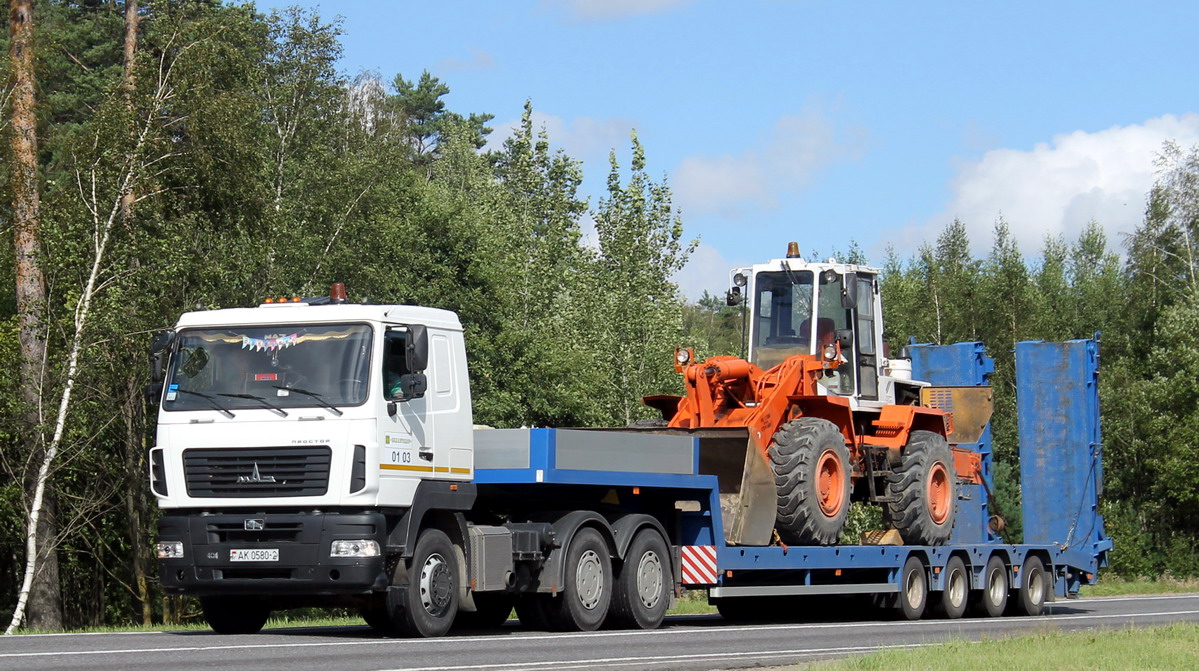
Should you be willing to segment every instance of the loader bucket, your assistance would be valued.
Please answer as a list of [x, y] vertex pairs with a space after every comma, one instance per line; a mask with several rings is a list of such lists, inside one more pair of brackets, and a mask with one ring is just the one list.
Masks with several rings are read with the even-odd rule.
[[701, 474], [715, 475], [719, 482], [722, 519], [726, 542], [731, 545], [760, 546], [770, 545], [776, 514], [777, 499], [773, 470], [762, 452], [750, 438], [747, 428], [710, 428], [691, 431], [699, 440], [700, 448], [699, 470]]

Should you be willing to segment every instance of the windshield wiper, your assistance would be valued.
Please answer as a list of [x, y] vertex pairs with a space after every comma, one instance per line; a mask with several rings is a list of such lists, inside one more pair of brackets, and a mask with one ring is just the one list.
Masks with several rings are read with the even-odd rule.
[[212, 407], [220, 412], [230, 418], [234, 418], [235, 416], [229, 409], [220, 404], [214, 396], [204, 393], [181, 389], [175, 389], [174, 392], [193, 395], [207, 400]]
[[323, 399], [322, 395], [315, 392], [295, 387], [279, 386], [274, 386], [274, 388], [302, 394], [313, 398], [319, 404], [339, 416], [343, 415], [342, 411], [333, 405]]
[[271, 403], [262, 397], [250, 394], [238, 393], [220, 393], [219, 396], [253, 400], [258, 402], [265, 407], [280, 414], [282, 417], [287, 417], [288, 413], [278, 406]]

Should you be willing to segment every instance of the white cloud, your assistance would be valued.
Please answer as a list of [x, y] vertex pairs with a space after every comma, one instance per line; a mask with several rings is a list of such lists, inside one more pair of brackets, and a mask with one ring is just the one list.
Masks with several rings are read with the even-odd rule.
[[[543, 127], [547, 132], [551, 148], [564, 150], [571, 157], [581, 161], [605, 159], [611, 149], [629, 146], [630, 132], [636, 127], [636, 121], [628, 118], [610, 118], [576, 117], [569, 120], [534, 110], [533, 117], [534, 132], [539, 132]], [[520, 118], [493, 124], [494, 131], [489, 135], [488, 150], [500, 150], [504, 142], [520, 125]]]
[[579, 20], [601, 20], [618, 19], [661, 12], [676, 7], [689, 4], [692, 0], [542, 0], [542, 6], [562, 9], [572, 18]]
[[470, 58], [465, 60], [452, 58], [440, 61], [435, 69], [439, 71], [470, 71], [485, 70], [494, 68], [496, 64], [493, 56], [489, 52], [482, 50], [475, 50], [472, 54]]
[[690, 257], [687, 264], [672, 278], [688, 301], [692, 303], [697, 302], [702, 296], [705, 290], [712, 295], [723, 296], [728, 288], [729, 272], [733, 266], [726, 260], [717, 249], [701, 242]]
[[1147, 194], [1155, 180], [1155, 159], [1165, 140], [1173, 139], [1186, 148], [1199, 142], [1199, 114], [1189, 113], [1181, 116], [1167, 115], [1129, 126], [1118, 126], [1092, 133], [1081, 131], [1055, 136], [1050, 142], [1038, 144], [1029, 151], [1002, 149], [987, 152], [977, 161], [961, 163], [951, 185], [952, 198], [945, 208], [923, 228], [925, 241], [933, 239], [956, 216], [967, 226], [976, 253], [984, 253], [991, 245], [994, 222], [1002, 215], [1026, 256], [1038, 256], [1046, 235], [1062, 235], [1068, 243], [1074, 241], [1088, 221], [1095, 220], [1107, 231], [1110, 246], [1118, 248], [1121, 233], [1131, 232], [1143, 219]]
[[779, 194], [795, 191], [805, 186], [818, 171], [838, 161], [855, 159], [862, 154], [865, 144], [865, 131], [836, 125], [821, 109], [811, 108], [799, 115], [785, 115], [779, 118], [755, 146], [739, 154], [716, 156], [689, 156], [682, 161], [671, 182], [676, 201], [685, 214], [718, 214], [728, 218], [739, 218], [755, 210], [768, 210], [777, 207]]

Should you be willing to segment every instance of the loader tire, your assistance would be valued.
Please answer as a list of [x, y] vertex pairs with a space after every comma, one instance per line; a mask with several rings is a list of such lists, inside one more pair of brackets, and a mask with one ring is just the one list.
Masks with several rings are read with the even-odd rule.
[[884, 521], [899, 531], [905, 543], [917, 545], [943, 545], [949, 538], [954, 522], [956, 503], [956, 478], [952, 454], [944, 436], [928, 431], [912, 431], [901, 456], [901, 462], [888, 477], [888, 490], [894, 500], [883, 507]]
[[776, 529], [782, 542], [793, 545], [835, 545], [845, 523], [850, 501], [850, 481], [849, 454], [844, 437], [836, 425], [824, 419], [801, 417], [783, 425], [775, 435], [768, 452], [775, 478], [777, 496]]

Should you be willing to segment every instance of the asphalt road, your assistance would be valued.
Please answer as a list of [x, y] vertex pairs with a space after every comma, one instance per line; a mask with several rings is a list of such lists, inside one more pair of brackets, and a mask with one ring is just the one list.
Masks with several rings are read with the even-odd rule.
[[105, 634], [22, 635], [0, 638], [0, 669], [133, 670], [235, 669], [239, 671], [320, 669], [324, 671], [354, 670], [461, 671], [477, 669], [527, 670], [612, 669], [723, 669], [786, 664], [860, 654], [882, 649], [920, 646], [952, 638], [967, 639], [993, 638], [1025, 632], [1109, 629], [1184, 621], [1199, 622], [1199, 595], [1091, 599], [1057, 602], [1048, 606], [1049, 615], [982, 619], [899, 621], [856, 619], [828, 619], [776, 624], [730, 625], [717, 616], [674, 616], [658, 631], [604, 631], [581, 634], [528, 633], [511, 623], [498, 632], [422, 640], [381, 638], [366, 627], [285, 629], [249, 636], [223, 636], [208, 632], [168, 632]]

